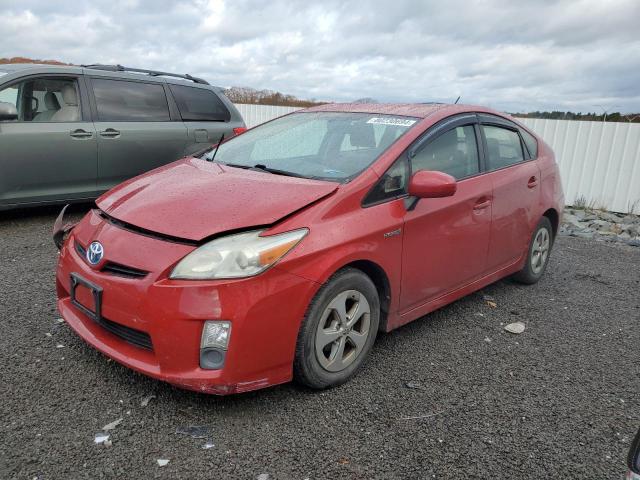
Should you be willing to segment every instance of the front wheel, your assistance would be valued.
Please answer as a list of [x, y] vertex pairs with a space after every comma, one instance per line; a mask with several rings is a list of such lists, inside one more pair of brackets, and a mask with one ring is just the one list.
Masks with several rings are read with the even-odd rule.
[[553, 242], [553, 232], [551, 223], [547, 217], [542, 217], [534, 232], [529, 246], [528, 255], [524, 266], [522, 270], [513, 276], [516, 281], [526, 284], [533, 284], [539, 281], [547, 267], [549, 256]]
[[362, 364], [371, 349], [376, 337], [380, 318], [380, 304], [377, 290], [371, 279], [358, 269], [347, 268], [334, 275], [317, 293], [310, 305], [299, 332], [294, 363], [294, 377], [296, 381], [314, 389], [322, 389], [338, 385], [345, 382], [355, 374]]

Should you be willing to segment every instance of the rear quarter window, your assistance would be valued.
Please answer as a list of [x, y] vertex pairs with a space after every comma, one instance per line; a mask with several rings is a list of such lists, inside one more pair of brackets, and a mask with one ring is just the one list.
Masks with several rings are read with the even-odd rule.
[[219, 121], [228, 122], [230, 119], [230, 113], [224, 104], [216, 94], [212, 90], [176, 85], [169, 85], [171, 91], [175, 99], [183, 121]]
[[533, 136], [526, 131], [521, 129], [520, 131], [524, 142], [531, 157], [533, 159], [537, 158], [538, 154], [538, 145], [537, 141], [534, 136]]

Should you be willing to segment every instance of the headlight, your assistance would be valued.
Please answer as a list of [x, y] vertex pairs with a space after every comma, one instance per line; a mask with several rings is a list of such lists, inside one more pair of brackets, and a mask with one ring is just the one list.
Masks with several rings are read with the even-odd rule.
[[274, 264], [287, 253], [309, 232], [305, 228], [276, 235], [260, 237], [261, 231], [255, 231], [227, 236], [212, 241], [196, 249], [181, 260], [171, 273], [170, 278], [175, 279], [204, 279], [237, 278], [252, 276], [260, 273]]

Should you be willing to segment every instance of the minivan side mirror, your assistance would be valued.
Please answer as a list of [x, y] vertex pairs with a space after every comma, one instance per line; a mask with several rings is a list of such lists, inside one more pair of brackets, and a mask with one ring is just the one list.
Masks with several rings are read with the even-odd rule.
[[432, 171], [422, 170], [415, 173], [411, 178], [409, 185], [409, 195], [419, 198], [437, 198], [446, 197], [454, 195], [457, 189], [457, 183], [454, 177], [445, 173], [437, 171]]
[[18, 113], [16, 108], [13, 104], [5, 102], [0, 102], [0, 121], [5, 120], [16, 120], [18, 117]]

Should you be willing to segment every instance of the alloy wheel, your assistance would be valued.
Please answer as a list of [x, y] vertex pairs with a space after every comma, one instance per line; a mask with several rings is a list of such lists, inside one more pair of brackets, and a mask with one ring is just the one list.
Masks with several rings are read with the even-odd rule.
[[533, 243], [531, 257], [531, 268], [534, 274], [538, 275], [543, 269], [548, 257], [550, 246], [550, 236], [549, 231], [545, 228], [540, 228], [535, 237]]
[[336, 295], [329, 303], [322, 315], [316, 332], [315, 345], [316, 357], [323, 369], [332, 372], [339, 372], [350, 366], [363, 351], [370, 333], [371, 311], [369, 303], [364, 295], [356, 290], [347, 290]]

